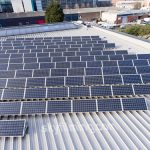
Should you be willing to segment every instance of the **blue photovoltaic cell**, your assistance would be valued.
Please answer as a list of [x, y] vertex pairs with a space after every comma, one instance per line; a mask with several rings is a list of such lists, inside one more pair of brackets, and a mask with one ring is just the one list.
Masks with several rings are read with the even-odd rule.
[[72, 85], [83, 85], [84, 84], [83, 81], [83, 77], [66, 77], [66, 84], [67, 86]]
[[23, 79], [8, 79], [7, 86], [7, 88], [11, 88], [9, 87], [16, 88], [22, 88], [20, 87], [24, 88], [25, 86], [25, 81], [27, 80]]
[[122, 99], [123, 109], [126, 110], [147, 110], [147, 108], [146, 103], [144, 98], [135, 98], [131, 99]]
[[59, 77], [53, 78], [54, 77], [51, 78], [47, 78], [46, 81], [46, 86], [64, 86], [64, 77]]
[[118, 50], [114, 52], [116, 52], [116, 54], [128, 54], [128, 51], [126, 50]]
[[102, 55], [102, 51], [98, 51], [100, 50], [96, 51], [90, 51], [90, 55]]
[[94, 61], [94, 56], [81, 56], [81, 61]]
[[101, 67], [102, 65], [101, 61], [88, 61], [87, 63], [87, 67]]
[[75, 52], [63, 52], [63, 56], [75, 56]]
[[39, 70], [34, 70], [33, 77], [45, 77], [50, 75], [50, 69], [43, 69]]
[[86, 75], [101, 75], [102, 73], [101, 68], [86, 68], [85, 71], [86, 71]]
[[96, 112], [96, 101], [94, 100], [74, 100], [73, 103], [73, 112]]
[[48, 101], [47, 112], [48, 113], [60, 113], [71, 112], [71, 101]]
[[38, 58], [38, 62], [41, 62], [39, 63], [44, 62], [51, 62], [51, 57], [40, 57], [42, 58]]
[[85, 51], [81, 52], [76, 52], [76, 55], [79, 56], [83, 56], [88, 55], [88, 52], [83, 52]]
[[84, 68], [75, 68], [71, 69], [68, 69], [68, 76], [79, 76], [82, 75], [80, 76], [84, 75]]
[[29, 78], [27, 79], [27, 83], [26, 87], [32, 87], [45, 86], [45, 78]]
[[15, 72], [16, 71], [0, 71], [0, 78], [14, 78]]
[[66, 61], [66, 57], [53, 57], [52, 61], [55, 62], [62, 62]]
[[115, 43], [108, 43], [106, 44], [105, 45], [106, 50], [108, 48], [115, 48]]
[[95, 56], [95, 59], [98, 60], [109, 60], [108, 57], [108, 55], [104, 55], [106, 56]]
[[112, 96], [111, 87], [109, 86], [95, 86], [91, 87], [91, 96]]
[[24, 58], [24, 63], [37, 63], [37, 58]]
[[54, 68], [55, 64], [56, 63], [40, 63], [40, 69], [53, 68]]
[[122, 84], [122, 80], [121, 75], [116, 75], [112, 76], [104, 76], [104, 84]]
[[150, 54], [138, 54], [138, 59], [150, 59]]
[[32, 77], [32, 70], [17, 70], [16, 75], [17, 78], [22, 77]]
[[103, 70], [103, 74], [105, 75], [118, 74], [119, 74], [119, 70], [118, 67], [106, 67], [102, 68]]
[[143, 83], [150, 83], [150, 74], [143, 74], [142, 77]]
[[150, 94], [150, 85], [134, 85], [134, 90], [136, 95], [141, 95], [139, 94], [143, 95], [146, 94]]
[[138, 84], [142, 83], [141, 80], [140, 75], [123, 75], [123, 80], [125, 84], [136, 83], [140, 83]]
[[135, 55], [123, 55], [124, 59], [125, 60], [129, 60], [134, 59], [132, 60], [137, 59], [137, 56]]
[[133, 66], [132, 60], [125, 60], [121, 61], [118, 61], [118, 65], [121, 66]]
[[136, 70], [135, 67], [119, 67], [120, 71], [120, 74], [136, 74]]
[[123, 86], [112, 86], [113, 94], [114, 95], [133, 95], [133, 90], [131, 85], [125, 85]]
[[116, 53], [113, 51], [102, 51], [103, 55], [114, 55]]
[[117, 61], [103, 61], [102, 64], [103, 62], [103, 67], [108, 66], [108, 67], [111, 66], [117, 66]]
[[137, 70], [138, 74], [149, 73], [150, 73], [150, 66], [143, 66], [141, 67], [137, 67]]
[[75, 56], [77, 57], [67, 57], [67, 61], [80, 61], [80, 56]]
[[9, 63], [23, 63], [23, 58], [17, 58], [13, 59], [11, 59], [10, 58]]
[[85, 85], [94, 85], [103, 84], [103, 81], [101, 76], [85, 76]]
[[59, 62], [61, 63], [56, 63], [56, 68], [70, 68], [70, 62]]
[[68, 88], [48, 88], [47, 94], [47, 98], [53, 98], [58, 97], [56, 98], [61, 97], [68, 97]]
[[22, 109], [22, 114], [34, 114], [45, 113], [46, 107], [46, 102], [42, 101], [35, 101], [37, 102], [33, 101], [31, 102], [23, 102]]
[[72, 62], [71, 66], [72, 64], [72, 68], [81, 68], [86, 67], [86, 62]]
[[23, 64], [9, 64], [8, 70], [14, 70], [23, 69]]
[[123, 60], [123, 59], [122, 55], [110, 55], [109, 58], [110, 56], [110, 60]]
[[39, 67], [39, 63], [28, 63], [24, 65], [24, 69], [38, 69]]
[[120, 99], [101, 99], [97, 100], [98, 104], [98, 111], [122, 111]]
[[46, 98], [46, 88], [34, 88], [30, 89], [32, 88], [28, 88], [26, 89], [25, 98]]
[[14, 115], [20, 114], [21, 102], [6, 102], [2, 103], [1, 101], [0, 106], [0, 115], [11, 115], [14, 114], [12, 115], [16, 114]]
[[0, 79], [0, 88], [5, 88], [6, 83], [6, 79]]
[[137, 66], [147, 66], [148, 65], [148, 61], [146, 60], [132, 60], [134, 61], [134, 65]]
[[67, 69], [51, 69], [51, 76], [67, 76]]
[[7, 70], [8, 64], [0, 64], [0, 70]]
[[4, 92], [2, 100], [3, 98], [3, 100], [6, 99], [23, 99], [24, 93], [24, 89], [5, 89]]
[[90, 96], [89, 87], [69, 87], [69, 97], [79, 97], [86, 96]]

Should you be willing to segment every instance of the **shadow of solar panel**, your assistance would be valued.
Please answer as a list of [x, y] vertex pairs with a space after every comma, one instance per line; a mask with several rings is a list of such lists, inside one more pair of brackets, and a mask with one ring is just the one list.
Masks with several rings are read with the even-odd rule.
[[0, 78], [14, 78], [15, 72], [16, 71], [0, 71]]
[[37, 101], [35, 102], [23, 102], [22, 109], [22, 114], [34, 114], [45, 113], [46, 107], [46, 102]]
[[56, 68], [70, 68], [70, 62], [59, 62], [61, 63], [56, 63]]
[[0, 79], [0, 88], [5, 88], [6, 83], [6, 79]]
[[53, 57], [52, 60], [52, 62], [62, 62], [66, 61], [66, 57]]
[[150, 74], [145, 74], [141, 75], [142, 77], [143, 83], [150, 83]]
[[86, 96], [90, 96], [89, 87], [69, 87], [69, 97], [79, 97]]
[[138, 59], [150, 59], [150, 54], [138, 54], [137, 57], [138, 55]]
[[64, 86], [64, 77], [59, 77], [55, 78], [47, 78], [46, 81], [46, 86]]
[[51, 76], [67, 76], [67, 69], [51, 69]]
[[68, 88], [48, 88], [47, 94], [47, 98], [53, 98], [58, 97], [56, 98], [61, 97], [68, 97]]
[[7, 70], [8, 64], [0, 64], [0, 70]]
[[17, 136], [21, 137], [24, 136], [25, 130], [25, 120], [1, 120], [0, 123], [0, 137], [19, 137]]
[[103, 55], [115, 55], [115, 51], [102, 51]]
[[119, 55], [120, 54], [128, 54], [128, 51], [126, 50], [118, 50], [114, 52]]
[[134, 62], [134, 66], [147, 66], [148, 65], [148, 61], [146, 60], [133, 60]]
[[119, 74], [119, 70], [118, 67], [106, 67], [102, 68], [103, 70], [103, 74], [105, 75], [118, 74]]
[[80, 76], [84, 75], [84, 68], [75, 68], [71, 69], [68, 69], [68, 76], [79, 76], [82, 75]]
[[45, 77], [50, 75], [50, 70], [48, 69], [42, 69], [40, 70], [34, 70], [33, 77]]
[[45, 78], [29, 78], [27, 79], [27, 83], [26, 87], [32, 87], [45, 86]]
[[24, 69], [39, 69], [39, 63], [28, 63], [24, 65]]
[[125, 60], [121, 61], [118, 61], [118, 65], [121, 66], [133, 66], [132, 60]]
[[17, 78], [22, 77], [32, 77], [32, 70], [17, 70], [16, 72], [16, 76]]
[[102, 51], [98, 50], [96, 51], [90, 51], [90, 55], [99, 55], [97, 56], [102, 55]]
[[135, 98], [131, 99], [122, 99], [123, 109], [126, 110], [147, 110], [147, 108], [146, 103], [144, 98]]
[[10, 102], [12, 103], [8, 102], [3, 102], [5, 103], [0, 103], [0, 115], [19, 115], [20, 114], [21, 102]]
[[40, 57], [39, 59], [38, 57], [38, 62], [41, 62], [39, 63], [44, 62], [51, 62], [51, 57]]
[[74, 100], [73, 103], [73, 112], [96, 112], [97, 111], [96, 108], [96, 101], [94, 100]]
[[133, 90], [131, 85], [124, 85], [122, 86], [112, 86], [113, 94], [114, 95], [133, 95], [133, 93], [134, 95]]
[[140, 83], [138, 84], [142, 83], [140, 76], [141, 75], [123, 75], [123, 80], [125, 84], [136, 83]]
[[24, 93], [24, 89], [5, 89], [4, 92], [2, 100], [3, 99], [23, 99]]
[[101, 67], [102, 65], [101, 61], [88, 61], [87, 63], [87, 67]]
[[8, 79], [7, 86], [7, 88], [11, 88], [9, 87], [16, 88], [22, 88], [20, 87], [24, 88], [25, 87], [25, 83], [26, 79]]
[[102, 73], [101, 68], [85, 68], [86, 74], [87, 75], [101, 75]]
[[72, 68], [81, 68], [86, 67], [86, 62], [72, 62]]
[[55, 64], [53, 63], [40, 63], [40, 69], [53, 68], [54, 68]]
[[47, 113], [60, 113], [71, 112], [71, 101], [48, 101], [48, 107], [47, 105], [48, 109], [47, 107]]
[[108, 57], [108, 55], [104, 55], [102, 56], [95, 56], [95, 59], [98, 60], [109, 60]]
[[123, 55], [124, 60], [129, 60], [134, 59], [132, 60], [137, 59], [137, 56], [135, 55]]
[[145, 94], [150, 94], [150, 85], [134, 85], [134, 88], [135, 94], [139, 95], [138, 94], [144, 95]]
[[94, 56], [81, 56], [81, 61], [94, 61]]
[[32, 88], [28, 88], [26, 89], [25, 98], [46, 98], [46, 88], [34, 88], [30, 89]]
[[109, 56], [110, 60], [123, 60], [123, 59], [122, 55], [111, 55]]
[[98, 101], [97, 99], [98, 105], [98, 111], [122, 111], [122, 109], [120, 99], [99, 99]]
[[116, 75], [112, 76], [104, 76], [104, 84], [122, 84], [122, 80], [121, 75]]
[[108, 66], [117, 66], [117, 61], [102, 61], [103, 65], [103, 67]]
[[143, 66], [141, 67], [137, 67], [137, 72], [140, 74], [146, 73], [150, 73], [150, 66]]
[[136, 70], [135, 67], [119, 67], [120, 71], [120, 74], [136, 74]]
[[83, 77], [66, 77], [66, 84], [67, 86], [72, 85], [83, 85], [84, 84], [83, 81]]
[[103, 84], [103, 81], [101, 76], [85, 76], [85, 85], [90, 85]]
[[95, 86], [91, 87], [91, 96], [112, 96], [111, 87], [109, 86]]

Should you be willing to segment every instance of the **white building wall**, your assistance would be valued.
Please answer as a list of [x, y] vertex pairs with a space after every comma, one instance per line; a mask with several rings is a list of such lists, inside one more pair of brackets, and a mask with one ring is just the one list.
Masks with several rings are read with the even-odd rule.
[[109, 12], [103, 12], [102, 15], [102, 21], [106, 21], [108, 23], [112, 23], [112, 24], [116, 21], [117, 17], [117, 13]]
[[29, 12], [33, 11], [31, 0], [23, 0], [25, 12]]
[[11, 0], [12, 6], [15, 13], [22, 12], [24, 12], [24, 7], [23, 9], [22, 1], [20, 0]]
[[43, 11], [42, 4], [41, 0], [36, 0], [37, 11]]

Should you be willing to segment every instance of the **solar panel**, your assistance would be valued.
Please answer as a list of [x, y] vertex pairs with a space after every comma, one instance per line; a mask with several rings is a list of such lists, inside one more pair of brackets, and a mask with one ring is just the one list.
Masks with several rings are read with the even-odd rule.
[[60, 113], [71, 112], [71, 101], [48, 101], [47, 112], [48, 113]]
[[26, 77], [32, 77], [32, 70], [17, 70], [16, 72], [16, 76], [17, 78]]
[[150, 66], [144, 66], [140, 67], [137, 67], [137, 71], [139, 74], [150, 73]]
[[5, 89], [4, 92], [2, 100], [3, 98], [3, 100], [6, 99], [23, 99], [24, 93], [24, 89]]
[[0, 64], [0, 70], [7, 70], [8, 64]]
[[50, 72], [50, 70], [48, 69], [43, 69], [39, 70], [34, 70], [33, 77], [44, 77], [49, 76]]
[[138, 54], [137, 57], [138, 55], [138, 59], [150, 59], [150, 54]]
[[128, 54], [128, 51], [126, 50], [118, 50], [114, 52], [117, 54]]
[[0, 63], [8, 63], [9, 59], [0, 59]]
[[59, 62], [61, 63], [56, 63], [56, 68], [70, 68], [70, 62]]
[[64, 86], [64, 77], [55, 77], [57, 78], [53, 77], [51, 78], [47, 78], [46, 81], [46, 86]]
[[146, 94], [150, 94], [150, 85], [134, 85], [134, 90], [136, 95], [141, 95], [139, 94], [143, 95]]
[[5, 88], [6, 83], [6, 79], [0, 79], [0, 88]]
[[97, 84], [103, 84], [103, 81], [101, 76], [85, 76], [85, 85], [97, 85], [95, 84], [99, 85]]
[[142, 77], [143, 83], [150, 83], [150, 74], [145, 74], [141, 75]]
[[66, 57], [53, 57], [52, 61], [55, 62], [61, 62], [66, 61]]
[[83, 51], [81, 52], [76, 52], [76, 54], [77, 56], [81, 56], [88, 55], [88, 52]]
[[54, 68], [55, 64], [56, 63], [40, 63], [40, 69], [53, 68]]
[[83, 81], [83, 77], [66, 77], [66, 84], [67, 86], [78, 85], [83, 85], [84, 84]]
[[71, 69], [68, 69], [68, 76], [79, 76], [82, 75], [80, 76], [84, 75], [84, 68], [75, 68]]
[[32, 87], [45, 86], [45, 78], [29, 78], [27, 79], [27, 83], [26, 87]]
[[133, 60], [135, 66], [144, 66], [148, 65], [148, 61], [146, 60]]
[[118, 74], [119, 74], [119, 70], [118, 67], [106, 67], [102, 68], [103, 70], [103, 74], [105, 75]]
[[102, 55], [102, 51], [96, 50], [98, 51], [90, 51], [90, 55]]
[[[37, 62], [37, 58], [24, 58], [24, 63], [36, 63]], [[23, 62], [18, 62], [21, 63]]]
[[118, 65], [121, 66], [133, 66], [132, 60], [125, 60], [121, 61], [122, 60], [118, 61]]
[[101, 61], [88, 61], [87, 63], [87, 67], [101, 67], [102, 65]]
[[33, 102], [23, 102], [22, 109], [22, 114], [34, 114], [45, 113], [46, 107], [46, 102], [42, 101], [35, 101], [37, 102], [31, 101]]
[[[51, 69], [51, 76], [67, 76], [67, 69]], [[68, 71], [69, 71], [69, 70], [68, 69]]]
[[81, 61], [94, 61], [94, 56], [81, 56]]
[[106, 50], [108, 48], [115, 48], [115, 43], [108, 43], [106, 44], [105, 45]]
[[112, 76], [104, 76], [104, 84], [122, 84], [122, 80], [121, 75], [116, 75]]
[[123, 75], [123, 80], [125, 84], [136, 83], [140, 83], [138, 84], [142, 83], [141, 80], [140, 75]]
[[72, 62], [71, 66], [72, 64], [72, 68], [81, 68], [86, 67], [86, 62]]
[[80, 61], [80, 56], [76, 56], [74, 57], [67, 57], [67, 61]]
[[56, 59], [61, 58], [62, 54], [63, 53], [59, 52], [55, 53], [57, 52], [53, 53], [54, 52], [50, 53], [50, 57], [54, 57]]
[[117, 66], [117, 61], [103, 61], [102, 64], [103, 62], [103, 67], [110, 66]]
[[144, 98], [134, 98], [132, 99], [122, 99], [123, 109], [126, 110], [147, 110], [146, 103]]
[[133, 90], [131, 85], [125, 85], [123, 86], [112, 86], [113, 91], [113, 95], [133, 95], [133, 93], [134, 95]]
[[120, 69], [120, 74], [136, 74], [136, 70], [135, 67], [122, 67], [118, 68]]
[[109, 56], [110, 60], [123, 60], [123, 59], [122, 55], [111, 55]]
[[73, 112], [96, 112], [96, 101], [94, 100], [74, 100], [73, 103]]
[[105, 56], [95, 56], [96, 61], [99, 60], [109, 60], [108, 57], [108, 55], [103, 55]]
[[25, 81], [27, 80], [23, 79], [8, 79], [7, 86], [7, 88], [22, 88], [20, 87], [24, 88], [25, 86]]
[[48, 88], [47, 94], [47, 98], [53, 98], [58, 97], [56, 98], [61, 97], [68, 97], [68, 88]]
[[0, 115], [3, 115], [1, 116], [6, 115], [15, 115], [20, 114], [21, 102], [6, 102], [2, 103], [1, 101], [0, 106]]
[[111, 96], [112, 95], [111, 88], [110, 86], [94, 86], [92, 87], [91, 88], [91, 96]]
[[86, 68], [85, 71], [86, 71], [86, 75], [101, 75], [102, 73], [101, 68]]
[[24, 65], [24, 69], [39, 69], [39, 63], [28, 63]]
[[26, 121], [24, 120], [1, 120], [0, 123], [0, 137], [20, 137], [24, 136], [26, 128]]
[[102, 51], [103, 55], [114, 55], [115, 53], [115, 51]]
[[98, 104], [98, 111], [122, 111], [122, 109], [120, 99], [99, 99], [97, 100]]
[[69, 97], [79, 97], [86, 96], [90, 96], [89, 87], [69, 87]]
[[137, 56], [135, 55], [123, 55], [124, 60], [129, 60], [134, 59], [132, 60], [137, 59]]
[[63, 52], [63, 56], [75, 56], [75, 52]]
[[0, 78], [14, 78], [15, 72], [16, 71], [0, 71]]
[[38, 58], [38, 62], [41, 62], [39, 63], [44, 62], [51, 62], [51, 57], [40, 57], [42, 58]]

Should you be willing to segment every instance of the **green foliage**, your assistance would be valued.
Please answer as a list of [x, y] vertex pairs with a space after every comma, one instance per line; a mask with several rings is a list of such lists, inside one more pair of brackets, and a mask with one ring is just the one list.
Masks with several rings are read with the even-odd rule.
[[58, 3], [59, 2], [55, 2], [53, 1], [47, 8], [45, 13], [45, 17], [46, 23], [50, 23], [61, 22], [64, 20], [64, 15], [63, 10]]
[[124, 29], [122, 29], [119, 31], [127, 33], [132, 35], [139, 36], [149, 35], [150, 33], [150, 25], [131, 25], [133, 26], [130, 25], [128, 26]]

